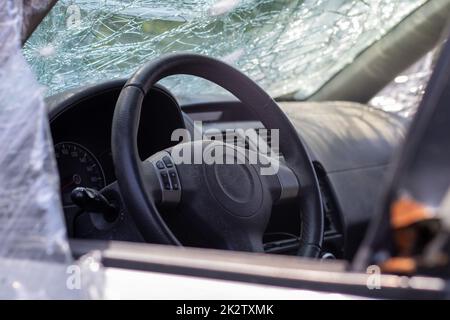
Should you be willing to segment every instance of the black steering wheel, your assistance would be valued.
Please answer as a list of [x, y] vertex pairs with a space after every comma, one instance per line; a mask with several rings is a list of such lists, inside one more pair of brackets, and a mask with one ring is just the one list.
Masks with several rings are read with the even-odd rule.
[[[121, 91], [114, 113], [112, 129], [112, 154], [119, 186], [126, 209], [132, 216], [145, 240], [154, 243], [182, 245], [161, 216], [158, 206], [166, 204], [177, 205], [179, 213], [175, 218], [193, 234], [202, 234], [208, 242], [205, 246], [231, 250], [263, 252], [262, 238], [271, 214], [273, 203], [292, 197], [299, 201], [301, 212], [301, 244], [298, 255], [318, 258], [320, 254], [324, 227], [322, 205], [318, 182], [309, 156], [296, 130], [272, 98], [252, 80], [230, 65], [209, 57], [193, 54], [170, 54], [145, 64], [131, 77]], [[174, 159], [174, 149], [161, 151], [144, 161], [140, 160], [137, 144], [138, 129], [143, 99], [152, 87], [162, 78], [178, 74], [197, 76], [210, 81], [229, 91], [254, 113], [267, 129], [279, 129], [280, 151], [284, 157], [283, 161], [277, 162], [279, 169], [275, 175], [261, 175], [261, 165], [246, 162], [239, 164], [186, 164]], [[184, 152], [200, 147], [206, 150], [217, 147], [219, 142], [209, 141], [192, 141], [175, 147], [181, 156], [185, 156]], [[231, 160], [241, 157], [248, 158], [250, 154], [242, 148], [226, 144], [221, 146], [231, 152]]]

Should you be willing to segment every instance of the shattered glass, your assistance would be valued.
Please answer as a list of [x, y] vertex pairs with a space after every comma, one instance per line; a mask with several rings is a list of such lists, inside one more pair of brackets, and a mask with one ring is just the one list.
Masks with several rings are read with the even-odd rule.
[[44, 89], [37, 81], [21, 51], [22, 35], [30, 14], [35, 10], [45, 10], [50, 0], [0, 0], [0, 142], [0, 227], [0, 299], [59, 298], [83, 297], [83, 291], [68, 290], [66, 283], [67, 278], [66, 267], [73, 263], [70, 253], [59, 193], [59, 181], [53, 151], [46, 109], [43, 98]]
[[[24, 52], [42, 84], [48, 87], [48, 96], [73, 87], [131, 75], [143, 63], [164, 53], [188, 51], [205, 54], [222, 59], [237, 67], [256, 81], [274, 97], [296, 92], [295, 97], [301, 99], [308, 97], [355, 58], [361, 52], [386, 33], [409, 14], [427, 1], [425, 0], [372, 0], [300, 0], [294, 1], [266, 0], [61, 0], [56, 6], [27, 43]], [[185, 81], [184, 77], [174, 77], [163, 82], [178, 95], [217, 93], [217, 87], [206, 85], [204, 81]]]
[[381, 109], [388, 112], [392, 112], [406, 118], [412, 118], [418, 107], [425, 90], [427, 84], [433, 70], [437, 50], [433, 50], [427, 54], [412, 66], [400, 74], [389, 84], [375, 96], [371, 100], [369, 104], [374, 107]]

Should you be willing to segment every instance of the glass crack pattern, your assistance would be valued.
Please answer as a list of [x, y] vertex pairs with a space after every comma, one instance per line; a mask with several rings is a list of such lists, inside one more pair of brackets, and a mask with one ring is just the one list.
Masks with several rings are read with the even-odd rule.
[[[40, 82], [48, 87], [48, 95], [74, 87], [111, 79], [130, 76], [141, 64], [164, 53], [179, 52], [194, 52], [220, 58], [237, 67], [252, 78], [273, 96], [280, 96], [296, 92], [296, 98], [304, 99], [316, 91], [328, 80], [348, 64], [362, 51], [386, 33], [427, 0], [372, 0], [308, 0], [300, 1], [252, 0], [60, 0], [25, 46], [24, 53], [37, 75]], [[163, 81], [177, 95], [218, 93], [217, 87], [208, 85], [203, 81], [185, 81], [184, 77], [177, 77]]]

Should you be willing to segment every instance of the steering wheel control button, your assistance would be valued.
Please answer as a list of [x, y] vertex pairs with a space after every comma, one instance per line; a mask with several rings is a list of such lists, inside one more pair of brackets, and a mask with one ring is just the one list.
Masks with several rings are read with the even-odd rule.
[[167, 168], [171, 168], [173, 167], [173, 163], [171, 159], [169, 158], [171, 157], [166, 156], [164, 158], [163, 156], [163, 161]]
[[149, 181], [153, 181], [152, 183], [156, 182], [153, 177], [157, 178], [161, 198], [157, 200], [158, 205], [168, 207], [178, 205], [180, 201], [182, 188], [176, 166], [169, 153], [165, 151], [161, 151], [150, 157], [144, 162], [151, 164], [152, 172], [148, 176]]
[[171, 185], [170, 183], [168, 174], [166, 172], [162, 172], [161, 175], [161, 176], [163, 183], [165, 189], [167, 190], [171, 190]]
[[170, 170], [172, 171], [169, 171], [170, 180], [172, 185], [173, 190], [178, 190], [179, 188], [178, 180], [176, 172], [174, 170]]
[[161, 161], [157, 161], [156, 163], [156, 167], [161, 170], [166, 168], [165, 167], [165, 166], [163, 162]]

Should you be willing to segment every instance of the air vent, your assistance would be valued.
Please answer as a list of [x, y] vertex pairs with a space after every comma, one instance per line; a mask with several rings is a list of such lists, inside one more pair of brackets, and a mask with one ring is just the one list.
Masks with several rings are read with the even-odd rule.
[[341, 216], [334, 198], [334, 196], [325, 171], [321, 164], [317, 162], [313, 162], [314, 166], [319, 182], [319, 186], [321, 191], [324, 215], [325, 215], [324, 236], [324, 243], [323, 247], [324, 251], [332, 252], [337, 258], [341, 258], [343, 256], [344, 240], [342, 231]]

